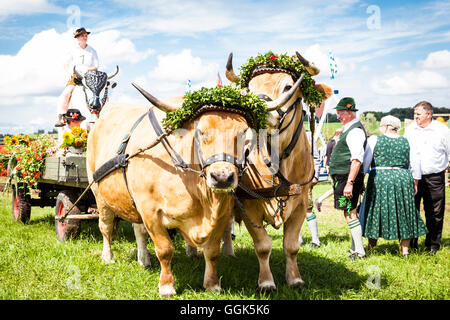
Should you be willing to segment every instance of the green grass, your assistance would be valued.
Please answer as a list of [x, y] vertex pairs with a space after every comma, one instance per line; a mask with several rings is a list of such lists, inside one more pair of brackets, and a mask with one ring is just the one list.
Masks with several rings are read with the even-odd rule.
[[[443, 247], [436, 256], [428, 256], [422, 249], [411, 254], [408, 260], [400, 258], [398, 242], [380, 240], [378, 248], [365, 259], [356, 261], [349, 261], [347, 251], [350, 246], [350, 236], [342, 214], [332, 208], [332, 201], [330, 197], [324, 203], [322, 212], [318, 213], [319, 229], [322, 247], [314, 250], [310, 246], [311, 238], [306, 222], [301, 231], [305, 243], [301, 246], [298, 257], [300, 272], [307, 285], [305, 289], [292, 289], [285, 284], [285, 261], [282, 249], [282, 230], [268, 229], [273, 241], [273, 250], [270, 263], [278, 291], [271, 294], [260, 294], [257, 289], [258, 265], [250, 236], [243, 225], [235, 227], [236, 239], [234, 243], [237, 259], [220, 257], [218, 263], [218, 273], [223, 290], [222, 294], [205, 292], [202, 286], [204, 267], [204, 258], [187, 258], [184, 252], [185, 244], [178, 234], [174, 242], [176, 250], [172, 263], [172, 268], [178, 295], [172, 299], [250, 299], [345, 299], [449, 299], [450, 279], [449, 219], [444, 220]], [[95, 222], [82, 222], [82, 234], [79, 239], [61, 243], [56, 239], [53, 218], [53, 208], [43, 208], [33, 207], [30, 223], [26, 225], [13, 221], [10, 210], [10, 195], [0, 199], [0, 290], [0, 299], [160, 299], [157, 287], [160, 270], [152, 242], [148, 244], [151, 254], [152, 268], [147, 271], [137, 264], [134, 234], [129, 223], [121, 221], [119, 231], [113, 243], [116, 264], [105, 265], [100, 262], [102, 238]], [[331, 185], [322, 182], [313, 190], [316, 197], [326, 191]], [[380, 288], [370, 288], [366, 282], [372, 278], [380, 279]], [[447, 214], [449, 210], [450, 187], [447, 187]], [[420, 238], [419, 246], [423, 247], [424, 238]]]

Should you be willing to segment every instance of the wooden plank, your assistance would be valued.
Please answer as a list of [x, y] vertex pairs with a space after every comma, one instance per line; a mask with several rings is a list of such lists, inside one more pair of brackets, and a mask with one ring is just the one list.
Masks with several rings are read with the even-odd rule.
[[76, 186], [81, 185], [87, 184], [88, 180], [86, 166], [86, 158], [81, 156], [73, 156], [69, 157], [47, 157], [45, 160], [45, 167], [43, 175], [42, 180], [50, 181], [54, 181], [54, 183], [66, 183], [75, 184]]
[[69, 220], [92, 220], [97, 219], [99, 218], [99, 214], [86, 214], [70, 215], [70, 214], [64, 219]]

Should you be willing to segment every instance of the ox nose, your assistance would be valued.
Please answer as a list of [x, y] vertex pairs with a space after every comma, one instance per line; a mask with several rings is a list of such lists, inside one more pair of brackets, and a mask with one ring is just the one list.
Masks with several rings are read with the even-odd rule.
[[211, 185], [215, 188], [224, 189], [233, 186], [234, 182], [234, 174], [233, 172], [225, 171], [216, 171], [212, 170], [210, 173], [211, 181]]

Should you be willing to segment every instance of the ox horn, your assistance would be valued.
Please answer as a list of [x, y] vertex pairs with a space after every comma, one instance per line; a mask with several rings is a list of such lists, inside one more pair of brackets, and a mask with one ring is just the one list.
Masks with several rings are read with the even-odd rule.
[[79, 73], [77, 72], [76, 67], [75, 65], [73, 68], [73, 73], [77, 75], [79, 78], [83, 78], [83, 76]]
[[167, 113], [168, 112], [174, 111], [178, 109], [177, 107], [169, 105], [163, 102], [156, 98], [152, 95], [134, 83], [131, 84], [148, 100], [148, 101], [156, 107], [162, 111]]
[[239, 81], [239, 78], [235, 73], [233, 69], [232, 58], [233, 60], [233, 55], [232, 51], [229, 55], [228, 60], [226, 66], [226, 76], [229, 81], [236, 83]]
[[311, 75], [312, 76], [314, 76], [320, 73], [320, 70], [316, 67], [314, 63], [310, 62], [307, 60], [297, 52], [296, 53], [296, 54], [301, 63], [304, 65], [307, 70]]
[[113, 74], [109, 75], [108, 75], [107, 79], [110, 79], [117, 75], [119, 71], [119, 68], [116, 64], [116, 70]]
[[285, 105], [291, 98], [295, 92], [299, 87], [303, 79], [304, 75], [303, 73], [298, 80], [295, 83], [290, 90], [280, 96], [280, 97], [273, 101], [267, 102], [267, 111], [273, 111], [278, 109]]

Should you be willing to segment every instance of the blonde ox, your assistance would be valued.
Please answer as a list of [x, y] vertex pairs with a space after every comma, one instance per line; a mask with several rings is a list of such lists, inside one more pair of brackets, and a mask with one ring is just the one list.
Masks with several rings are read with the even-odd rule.
[[[258, 285], [261, 290], [266, 291], [276, 290], [276, 286], [270, 269], [269, 260], [272, 248], [272, 241], [265, 228], [258, 228], [254, 225], [261, 226], [265, 220], [278, 230], [283, 224], [283, 248], [286, 259], [286, 266], [285, 277], [288, 285], [293, 287], [304, 286], [297, 264], [297, 258], [299, 247], [298, 238], [300, 230], [305, 218], [308, 204], [308, 193], [311, 184], [307, 183], [301, 187], [301, 194], [288, 197], [282, 216], [279, 213], [275, 215], [277, 208], [277, 200], [273, 198], [270, 202], [256, 199], [247, 199], [242, 201], [246, 213], [249, 219], [243, 220], [253, 240], [255, 250], [259, 263], [259, 272]], [[251, 79], [248, 86], [251, 93], [263, 96], [270, 100], [269, 129], [273, 130], [277, 129], [280, 123], [280, 116], [276, 110], [280, 109], [285, 112], [302, 95], [301, 88], [295, 88], [297, 84], [288, 73], [280, 71], [276, 72], [258, 74]], [[314, 168], [311, 147], [303, 128], [298, 140], [289, 156], [281, 161], [279, 169], [282, 175], [290, 182], [294, 184], [302, 184], [309, 181], [313, 174]], [[249, 154], [249, 159], [255, 166], [250, 166], [242, 180], [245, 186], [252, 189], [256, 189], [272, 187], [271, 180], [273, 176], [271, 172], [263, 161], [263, 156], [268, 156], [262, 151], [266, 148], [256, 148]], [[302, 102], [297, 107], [298, 111], [287, 114], [281, 129], [289, 125], [279, 136], [278, 149], [278, 154], [282, 154], [293, 138], [294, 133], [302, 118]], [[232, 66], [232, 55], [231, 53], [227, 65], [227, 76], [230, 81], [237, 81], [238, 77], [234, 73]], [[316, 75], [319, 71], [315, 66], [304, 59], [300, 56], [303, 63], [311, 75]], [[296, 89], [294, 94], [286, 101], [279, 102], [284, 93], [293, 89]], [[316, 88], [326, 91], [325, 98], [329, 98], [331, 89], [323, 84]], [[276, 107], [270, 108], [270, 104]]]
[[[205, 168], [205, 179], [195, 172], [182, 170], [174, 166], [170, 157], [163, 145], [159, 144], [131, 159], [126, 169], [129, 191], [137, 207], [133, 206], [121, 171], [117, 170], [92, 186], [99, 212], [99, 225], [103, 238], [102, 260], [105, 264], [114, 262], [111, 246], [114, 219], [116, 216], [133, 223], [138, 247], [138, 262], [146, 267], [150, 266], [150, 258], [146, 245], [149, 234], [154, 243], [157, 257], [161, 266], [160, 280], [158, 285], [160, 294], [166, 296], [176, 294], [174, 280], [170, 266], [174, 248], [166, 229], [177, 228], [190, 246], [202, 247], [206, 264], [203, 285], [208, 290], [220, 290], [216, 266], [220, 248], [220, 239], [231, 216], [234, 202], [228, 191], [236, 189], [238, 181], [238, 168], [231, 163], [222, 161], [216, 162]], [[239, 156], [236, 146], [237, 135], [243, 135], [248, 128], [246, 120], [241, 116], [234, 113], [212, 111], [205, 113], [195, 120], [185, 123], [180, 135], [176, 131], [168, 137], [168, 141], [179, 155], [196, 170], [200, 170], [200, 166], [196, 164], [193, 139], [195, 129], [200, 131], [200, 143], [204, 160], [219, 152]], [[147, 112], [149, 108], [110, 108], [102, 114], [89, 136], [87, 158], [89, 180], [93, 181], [92, 173], [110, 159], [114, 157], [122, 140], [139, 117]], [[146, 146], [155, 139], [156, 135], [148, 119], [144, 118], [133, 132], [125, 152], [131, 154]], [[147, 93], [146, 97], [159, 109], [153, 108], [160, 123], [166, 112], [178, 108], [163, 103]]]

